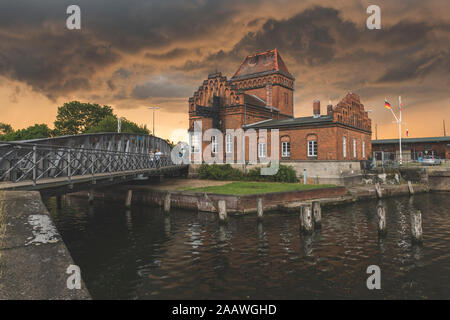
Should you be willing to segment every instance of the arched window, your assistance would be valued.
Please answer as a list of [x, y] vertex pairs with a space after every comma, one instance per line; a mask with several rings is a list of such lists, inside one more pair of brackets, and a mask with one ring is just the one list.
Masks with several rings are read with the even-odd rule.
[[285, 136], [281, 137], [281, 153], [283, 158], [289, 158], [290, 156], [290, 137], [288, 136]]
[[347, 155], [346, 150], [346, 138], [344, 135], [343, 140], [343, 157], [346, 158], [346, 153]]
[[258, 142], [258, 157], [261, 158], [266, 158], [267, 154], [267, 149], [266, 142], [264, 138], [260, 138]]
[[313, 134], [307, 136], [307, 151], [308, 157], [317, 157], [318, 145], [317, 140], [317, 135]]

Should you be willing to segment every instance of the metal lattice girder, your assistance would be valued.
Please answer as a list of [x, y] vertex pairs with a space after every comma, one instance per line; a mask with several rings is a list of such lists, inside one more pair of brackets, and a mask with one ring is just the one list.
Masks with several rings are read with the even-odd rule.
[[[5, 142], [0, 145], [0, 181], [18, 182], [32, 180], [35, 185], [38, 180], [65, 177], [70, 181], [73, 176], [93, 175], [105, 173], [118, 173], [122, 171], [142, 170], [171, 165], [170, 156], [170, 146], [164, 140], [151, 136], [144, 136], [140, 139], [132, 139], [132, 135], [105, 134], [106, 138], [101, 135], [95, 135], [96, 140], [101, 142], [101, 146], [106, 146], [105, 150], [96, 145], [91, 148], [79, 147], [72, 147], [77, 144], [72, 143], [62, 146], [54, 143], [60, 139], [44, 139], [49, 144], [43, 144], [41, 140], [25, 142]], [[163, 152], [163, 156], [150, 158], [148, 151], [150, 148], [155, 150], [157, 148]], [[77, 145], [90, 145], [84, 142]], [[85, 140], [85, 136], [80, 136]], [[79, 138], [71, 137], [75, 140]]]

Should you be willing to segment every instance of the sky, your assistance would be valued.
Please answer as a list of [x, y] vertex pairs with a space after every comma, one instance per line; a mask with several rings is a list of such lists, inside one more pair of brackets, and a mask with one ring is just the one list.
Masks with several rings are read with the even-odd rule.
[[[349, 92], [357, 93], [370, 113], [374, 139], [376, 124], [378, 139], [398, 138], [398, 128], [391, 113], [383, 107], [385, 98], [397, 109], [398, 96], [402, 96], [405, 122], [411, 137], [443, 136], [443, 119], [450, 133], [450, 0], [388, 0], [384, 1], [330, 0], [112, 0], [26, 0], [0, 0], [0, 122], [9, 123], [16, 129], [39, 123], [47, 123], [51, 128], [59, 105], [74, 100], [112, 106], [116, 114], [152, 128], [152, 112], [146, 108], [154, 105], [162, 108], [156, 112], [156, 135], [169, 139], [175, 129], [188, 129], [188, 99], [209, 74], [218, 71], [230, 78], [247, 55], [276, 47], [295, 79], [295, 116], [309, 116], [312, 112], [312, 100], [321, 99], [323, 113], [329, 99], [334, 105]], [[77, 4], [81, 10], [81, 30], [69, 30], [66, 26], [67, 6]], [[381, 30], [369, 30], [366, 25], [368, 5], [378, 5], [381, 10]]]

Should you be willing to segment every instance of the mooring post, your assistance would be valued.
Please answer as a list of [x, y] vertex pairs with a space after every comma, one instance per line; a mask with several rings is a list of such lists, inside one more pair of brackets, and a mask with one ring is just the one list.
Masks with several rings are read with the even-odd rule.
[[263, 200], [262, 198], [258, 198], [257, 201], [257, 214], [258, 220], [262, 220], [263, 218]]
[[378, 227], [378, 231], [379, 235], [385, 235], [386, 233], [386, 209], [380, 201], [377, 206]]
[[313, 231], [313, 222], [311, 205], [304, 204], [306, 205], [301, 205], [300, 210], [300, 217], [301, 231], [306, 234], [311, 234]]
[[128, 190], [126, 198], [126, 202], [125, 205], [128, 209], [129, 208], [131, 207], [132, 197], [132, 190]]
[[414, 242], [422, 242], [422, 218], [421, 211], [419, 210], [412, 210], [411, 213], [411, 227], [412, 237]]
[[218, 202], [218, 206], [219, 222], [223, 223], [227, 221], [227, 216], [226, 201], [224, 200], [219, 200]]
[[408, 181], [408, 185], [409, 193], [410, 195], [414, 195], [414, 192], [413, 187], [411, 181]]
[[169, 213], [170, 212], [171, 200], [171, 193], [167, 193], [165, 196], [164, 203], [164, 211], [165, 213]]
[[312, 204], [313, 216], [315, 229], [316, 227], [317, 229], [321, 228], [321, 219], [322, 221], [321, 213], [321, 209], [320, 202], [318, 201], [313, 201]]
[[376, 183], [375, 186], [377, 197], [381, 199], [382, 197], [382, 191], [379, 183]]
[[88, 200], [89, 204], [92, 204], [94, 201], [94, 190], [91, 188], [89, 191], [88, 196]]

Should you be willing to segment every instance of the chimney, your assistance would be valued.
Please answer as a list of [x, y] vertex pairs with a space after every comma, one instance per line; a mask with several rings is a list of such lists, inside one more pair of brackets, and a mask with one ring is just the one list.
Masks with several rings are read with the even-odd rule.
[[327, 115], [332, 115], [333, 111], [333, 106], [331, 102], [331, 100], [329, 100], [327, 107]]
[[316, 99], [316, 100], [313, 101], [313, 114], [314, 118], [316, 118], [320, 117], [320, 101]]
[[269, 106], [272, 112], [273, 103], [272, 100], [272, 82], [269, 81], [266, 85], [266, 102], [267, 106]]

